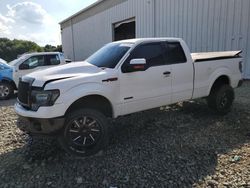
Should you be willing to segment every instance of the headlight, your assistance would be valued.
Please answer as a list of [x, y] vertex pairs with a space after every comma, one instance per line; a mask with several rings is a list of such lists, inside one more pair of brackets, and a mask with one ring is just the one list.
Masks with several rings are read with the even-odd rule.
[[40, 90], [33, 90], [31, 93], [31, 99], [32, 105], [31, 103], [32, 110], [38, 110], [39, 107], [44, 106], [53, 106], [55, 102], [59, 96], [60, 95], [60, 91], [58, 90], [50, 90], [46, 91]]

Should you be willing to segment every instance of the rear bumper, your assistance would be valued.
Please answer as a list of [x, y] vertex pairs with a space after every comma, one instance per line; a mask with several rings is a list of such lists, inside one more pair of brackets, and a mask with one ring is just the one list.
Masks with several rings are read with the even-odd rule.
[[17, 122], [17, 127], [21, 130], [30, 134], [37, 135], [55, 135], [63, 128], [65, 120], [63, 117], [61, 118], [45, 119], [31, 118], [20, 116], [19, 115]]

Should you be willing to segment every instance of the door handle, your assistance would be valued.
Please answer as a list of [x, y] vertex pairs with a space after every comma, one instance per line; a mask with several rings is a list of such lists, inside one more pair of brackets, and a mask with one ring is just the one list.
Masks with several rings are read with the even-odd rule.
[[172, 73], [171, 72], [167, 71], [163, 73], [163, 75], [168, 76]]

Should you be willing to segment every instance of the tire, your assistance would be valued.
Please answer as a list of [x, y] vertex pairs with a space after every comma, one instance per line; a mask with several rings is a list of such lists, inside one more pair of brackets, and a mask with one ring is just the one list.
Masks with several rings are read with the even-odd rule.
[[211, 92], [207, 99], [207, 102], [208, 106], [218, 114], [221, 115], [225, 115], [230, 112], [235, 96], [234, 91], [232, 87], [228, 85], [221, 85], [221, 86], [214, 89]]
[[8, 83], [4, 82], [0, 82], [0, 100], [6, 100], [10, 98], [14, 95], [14, 89], [12, 85]]
[[60, 136], [58, 138], [59, 143], [64, 150], [70, 154], [82, 157], [85, 157], [93, 155], [104, 149], [107, 146], [109, 138], [108, 135], [108, 126], [107, 119], [104, 115], [99, 112], [95, 110], [89, 109], [80, 109], [69, 114], [66, 118], [65, 125]]

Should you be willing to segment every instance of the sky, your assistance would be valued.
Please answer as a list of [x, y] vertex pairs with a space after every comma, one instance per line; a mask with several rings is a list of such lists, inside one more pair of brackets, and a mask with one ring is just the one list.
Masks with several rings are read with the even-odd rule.
[[46, 44], [55, 45], [61, 45], [61, 35], [59, 22], [63, 20], [84, 8], [97, 1], [95, 0], [0, 0], [0, 38], [5, 37], [12, 39], [20, 39], [33, 41], [42, 46], [45, 46]]

